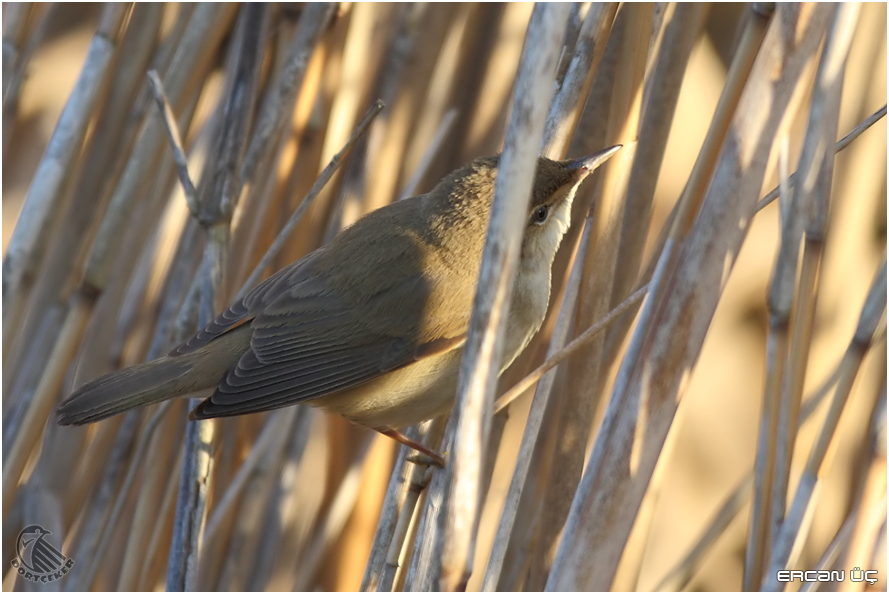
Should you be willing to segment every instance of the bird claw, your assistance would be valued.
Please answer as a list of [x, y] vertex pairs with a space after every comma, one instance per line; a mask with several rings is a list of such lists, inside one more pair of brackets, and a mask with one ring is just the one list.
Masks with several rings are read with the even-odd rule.
[[406, 457], [406, 461], [419, 465], [430, 466], [434, 466], [440, 468], [445, 468], [445, 458], [438, 454], [435, 455], [423, 453], [417, 453]]

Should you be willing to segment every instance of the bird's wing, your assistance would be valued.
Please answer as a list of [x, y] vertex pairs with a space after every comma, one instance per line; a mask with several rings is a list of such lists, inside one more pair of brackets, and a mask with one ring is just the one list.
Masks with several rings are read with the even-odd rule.
[[267, 303], [273, 301], [286, 291], [312, 278], [312, 264], [321, 253], [320, 249], [285, 267], [262, 282], [223, 312], [209, 324], [173, 350], [168, 356], [178, 356], [198, 350], [223, 334], [250, 320], [265, 307]]
[[[221, 315], [220, 327], [239, 316], [252, 318], [251, 346], [211, 396], [191, 414], [197, 419], [257, 412], [306, 401], [360, 385], [393, 370], [464, 344], [473, 291], [454, 290], [464, 286], [463, 276], [473, 273], [446, 266], [436, 267], [437, 275], [416, 273], [434, 254], [419, 232], [398, 220], [402, 207], [396, 205], [367, 216], [328, 245], [297, 264], [295, 269], [267, 286], [256, 287], [257, 294], [229, 315]], [[207, 335], [217, 330], [208, 328]]]
[[[313, 278], [301, 282], [269, 305], [253, 319], [251, 347], [241, 358], [210, 398], [201, 403], [192, 413], [191, 418], [202, 419], [264, 411], [310, 400], [356, 386], [428, 356], [448, 351], [463, 344], [466, 334], [428, 338], [419, 336], [420, 325], [406, 312], [422, 312], [423, 292], [420, 287], [398, 287], [396, 296], [380, 295], [381, 299], [396, 298], [402, 307], [402, 319], [397, 326], [369, 323], [366, 315], [327, 287], [323, 279]], [[415, 302], [404, 299], [410, 295]]]
[[[356, 386], [421, 359], [456, 348], [464, 343], [478, 268], [436, 260], [444, 257], [425, 231], [429, 216], [415, 216], [422, 203], [402, 201], [366, 216], [327, 245], [269, 278], [181, 348], [196, 349], [220, 334], [250, 319], [252, 335], [250, 348], [220, 384], [215, 393], [192, 412], [192, 418], [207, 418], [256, 412], [303, 402]], [[428, 274], [431, 261], [436, 259], [435, 274]]]

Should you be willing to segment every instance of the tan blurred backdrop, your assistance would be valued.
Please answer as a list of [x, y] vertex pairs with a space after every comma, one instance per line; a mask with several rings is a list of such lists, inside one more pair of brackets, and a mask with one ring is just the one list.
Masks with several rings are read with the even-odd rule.
[[[653, 509], [651, 531], [645, 551], [629, 548], [615, 587], [632, 588], [632, 564], [641, 563], [638, 588], [651, 589], [691, 545], [726, 496], [752, 468], [764, 378], [767, 323], [766, 288], [775, 259], [778, 235], [778, 212], [774, 204], [756, 216], [727, 285], [658, 470], [664, 476]], [[886, 212], [886, 126], [884, 118], [837, 158], [830, 228], [818, 302], [814, 338], [806, 384], [807, 395], [832, 372], [851, 338], [866, 291], [885, 248]], [[82, 5], [59, 5], [45, 41], [34, 55], [22, 91], [11, 147], [3, 156], [3, 245], [5, 249], [36, 165], [77, 76], [97, 21], [98, 7]], [[683, 188], [722, 88], [740, 7], [718, 5], [710, 12], [707, 30], [695, 48], [684, 81], [657, 192], [652, 225], [659, 228]], [[853, 462], [865, 439], [864, 428], [886, 364], [885, 342], [868, 356], [839, 429], [839, 438], [813, 520], [811, 535], [799, 565], [812, 566], [835, 533], [849, 503]], [[864, 5], [848, 66], [839, 125], [841, 136], [886, 101], [886, 4]], [[389, 444], [378, 444], [372, 454], [380, 473], [365, 472], [363, 494], [338, 547], [339, 557], [322, 583], [333, 590], [358, 588], [386, 481]], [[690, 588], [707, 590], [733, 589], [741, 580], [748, 511], [746, 507], [710, 553]], [[507, 426], [505, 454], [501, 455], [481, 524], [480, 557], [490, 547], [522, 429], [521, 425], [530, 399], [518, 402]], [[519, 5], [510, 7], [497, 41], [505, 61], [515, 64], [531, 8]], [[484, 112], [495, 118], [508, 85], [485, 94], [493, 99]], [[824, 406], [801, 432], [802, 444], [810, 443], [824, 414]], [[777, 184], [774, 167], [763, 194]], [[800, 146], [791, 146], [791, 164], [797, 161]], [[805, 114], [796, 121], [796, 130], [805, 125]], [[469, 588], [480, 585], [476, 575]]]

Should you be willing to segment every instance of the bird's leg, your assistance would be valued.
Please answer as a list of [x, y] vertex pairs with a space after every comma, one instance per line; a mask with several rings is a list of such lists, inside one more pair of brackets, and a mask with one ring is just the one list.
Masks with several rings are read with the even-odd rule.
[[411, 458], [407, 460], [417, 463], [430, 464], [443, 468], [445, 465], [445, 460], [441, 453], [427, 447], [420, 443], [393, 429], [384, 427], [382, 428], [373, 428], [378, 432], [418, 452], [421, 455]]

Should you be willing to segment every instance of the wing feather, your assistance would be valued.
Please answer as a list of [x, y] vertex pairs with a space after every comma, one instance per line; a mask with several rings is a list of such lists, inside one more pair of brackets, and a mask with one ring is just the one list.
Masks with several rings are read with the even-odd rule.
[[[194, 350], [240, 324], [250, 323], [252, 331], [250, 348], [222, 380], [214, 394], [193, 411], [191, 417], [200, 419], [264, 411], [304, 402], [352, 388], [418, 360], [457, 348], [464, 343], [473, 290], [464, 290], [478, 271], [469, 267], [450, 267], [441, 261], [438, 274], [428, 278], [415, 274], [416, 267], [431, 252], [422, 229], [414, 228], [416, 218], [398, 205], [367, 216], [329, 244], [266, 280], [176, 351], [180, 353]], [[351, 259], [348, 271], [341, 263]]]

